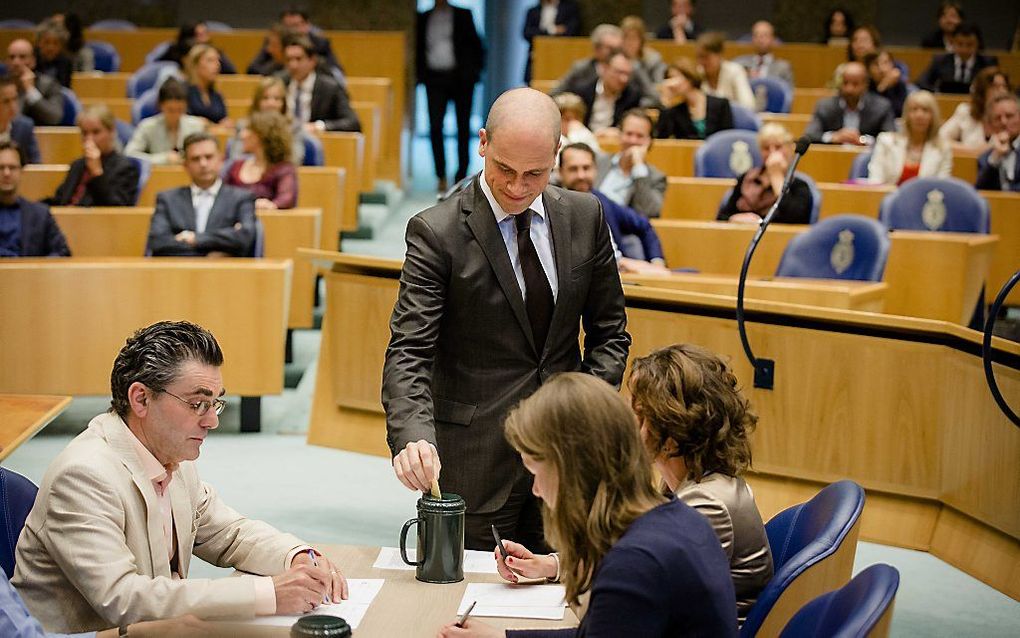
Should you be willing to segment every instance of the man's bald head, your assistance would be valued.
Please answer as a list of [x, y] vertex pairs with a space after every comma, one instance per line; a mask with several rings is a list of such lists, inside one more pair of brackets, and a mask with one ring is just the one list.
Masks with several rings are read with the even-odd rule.
[[842, 73], [842, 80], [840, 88], [840, 94], [852, 107], [856, 107], [858, 100], [865, 94], [868, 89], [868, 77], [866, 69], [864, 65], [858, 62], [849, 62], [844, 65]]
[[21, 75], [26, 68], [30, 69], [34, 68], [35, 62], [35, 58], [33, 46], [28, 40], [22, 39], [16, 39], [9, 44], [7, 50], [7, 64], [9, 74], [16, 77]]
[[547, 130], [554, 149], [558, 146], [561, 132], [559, 110], [552, 98], [539, 91], [526, 87], [506, 91], [497, 98], [490, 109], [485, 124], [485, 130], [490, 141], [496, 136], [498, 130], [503, 127], [512, 127], [517, 130], [526, 129], [539, 133], [543, 129]]

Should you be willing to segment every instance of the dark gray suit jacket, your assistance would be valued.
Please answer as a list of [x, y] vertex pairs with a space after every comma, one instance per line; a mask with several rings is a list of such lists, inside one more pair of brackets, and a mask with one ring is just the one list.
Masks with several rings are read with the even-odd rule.
[[[134, 206], [137, 201], [139, 192], [139, 170], [137, 162], [115, 151], [102, 158], [103, 174], [90, 180], [85, 187], [85, 192], [77, 205], [82, 207], [103, 206]], [[55, 206], [68, 206], [85, 173], [85, 158], [78, 158], [71, 164], [64, 182], [59, 186], [54, 196], [46, 202]]]
[[[660, 217], [667, 181], [666, 175], [662, 171], [651, 165], [646, 163], [648, 170], [648, 176], [634, 180], [634, 187], [632, 195], [626, 204], [644, 216], [650, 218]], [[612, 155], [600, 154], [597, 158], [597, 167], [598, 175], [595, 187], [598, 190], [612, 167]]]
[[[361, 132], [360, 122], [350, 103], [350, 99], [346, 90], [337, 80], [327, 73], [317, 71], [315, 81], [313, 85], [310, 106], [310, 121], [323, 121], [327, 131], [342, 131]], [[288, 87], [291, 80], [289, 75], [284, 74], [280, 76]]]
[[64, 115], [64, 103], [60, 84], [50, 76], [42, 74], [36, 74], [35, 84], [42, 97], [32, 104], [27, 104], [24, 93], [20, 92], [20, 82], [18, 100], [20, 112], [31, 119], [38, 126], [55, 126], [60, 125]]
[[36, 164], [41, 162], [41, 155], [34, 132], [34, 124], [31, 119], [22, 115], [18, 115], [11, 121], [10, 130], [10, 139], [18, 144], [25, 156], [26, 163]]
[[[225, 252], [238, 257], [252, 256], [256, 230], [253, 195], [249, 191], [223, 184], [218, 193], [210, 212], [205, 231], [197, 234], [195, 247], [175, 240], [175, 235], [184, 230], [196, 231], [196, 215], [192, 202], [190, 185], [158, 193], [149, 231], [147, 250], [154, 256], [202, 256], [214, 251]], [[235, 228], [235, 224], [240, 224], [240, 228]]]
[[[864, 102], [861, 108], [859, 130], [861, 134], [876, 137], [882, 132], [895, 130], [894, 115], [890, 102], [881, 96], [870, 93], [861, 98]], [[811, 120], [804, 133], [814, 142], [821, 142], [824, 133], [841, 129], [843, 125], [844, 112], [840, 104], [840, 96], [836, 96], [819, 100], [815, 107]]]
[[[630, 345], [621, 284], [602, 207], [593, 196], [549, 186], [543, 195], [551, 231], [559, 285], [553, 317], [544, 350], [537, 353], [523, 298], [495, 218], [476, 177], [466, 189], [410, 219], [406, 233], [407, 251], [401, 275], [399, 295], [391, 319], [391, 337], [384, 366], [382, 398], [387, 417], [387, 442], [394, 456], [409, 442], [423, 439], [436, 444], [443, 464], [441, 489], [464, 496], [469, 513], [493, 513], [505, 504], [513, 484], [528, 476], [520, 460], [504, 438], [503, 422], [509, 410], [558, 371], [584, 371], [617, 385], [621, 382]], [[578, 343], [580, 323], [585, 331], [583, 358]]]

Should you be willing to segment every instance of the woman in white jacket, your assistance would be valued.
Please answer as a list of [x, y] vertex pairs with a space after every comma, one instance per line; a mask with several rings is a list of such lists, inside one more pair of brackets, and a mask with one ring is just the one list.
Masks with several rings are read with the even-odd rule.
[[910, 94], [905, 101], [903, 115], [903, 132], [883, 132], [878, 136], [868, 168], [868, 181], [875, 183], [898, 185], [915, 177], [949, 177], [952, 166], [952, 149], [938, 135], [940, 120], [939, 108], [931, 92], [921, 90]]

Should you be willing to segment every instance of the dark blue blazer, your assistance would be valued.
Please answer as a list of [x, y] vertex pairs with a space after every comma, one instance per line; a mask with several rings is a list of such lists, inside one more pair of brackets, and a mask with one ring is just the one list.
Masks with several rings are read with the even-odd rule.
[[975, 186], [977, 189], [988, 190], [998, 190], [1020, 192], [1020, 150], [1014, 149], [1013, 154], [1017, 156], [1014, 172], [1014, 180], [1003, 185], [1001, 174], [999, 168], [989, 164], [989, 158], [991, 151], [987, 151], [980, 156], [978, 160], [978, 174]]
[[17, 203], [21, 210], [21, 246], [20, 255], [24, 257], [55, 257], [70, 256], [70, 251], [65, 238], [50, 211], [49, 207], [44, 204], [32, 202], [19, 197]]
[[207, 104], [202, 100], [201, 93], [197, 87], [193, 85], [189, 85], [187, 95], [187, 112], [191, 115], [203, 117], [216, 124], [227, 117], [227, 109], [222, 95], [214, 89], [210, 90], [209, 95], [209, 103]]
[[41, 157], [40, 153], [34, 132], [34, 124], [31, 119], [22, 115], [17, 115], [11, 123], [10, 138], [17, 143], [24, 153], [25, 159], [27, 163], [41, 163]]
[[640, 516], [606, 554], [594, 574], [588, 610], [577, 629], [507, 631], [507, 638], [577, 636], [632, 636], [646, 638], [683, 636], [688, 637], [723, 638], [737, 635], [736, 602], [729, 564], [718, 538], [704, 516], [678, 500], [672, 500]]
[[619, 204], [610, 199], [600, 191], [593, 189], [592, 193], [602, 202], [603, 210], [613, 238], [625, 257], [631, 257], [623, 247], [621, 240], [624, 236], [631, 235], [637, 236], [641, 242], [644, 253], [644, 260], [664, 259], [660, 241], [649, 220], [630, 207]]

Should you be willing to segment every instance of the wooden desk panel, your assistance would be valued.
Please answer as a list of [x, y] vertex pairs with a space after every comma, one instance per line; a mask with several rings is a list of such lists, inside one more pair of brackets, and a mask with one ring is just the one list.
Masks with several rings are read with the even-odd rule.
[[[344, 218], [341, 230], [353, 230], [357, 228], [357, 214], [362, 186], [362, 173], [366, 157], [365, 137], [362, 133], [346, 132], [322, 132], [318, 134], [323, 146], [325, 168], [344, 168], [346, 177], [343, 193], [343, 209], [348, 216]], [[317, 205], [325, 207], [325, 203]]]
[[44, 427], [65, 410], [72, 398], [68, 396], [28, 395], [14, 394], [0, 394], [0, 461], [6, 458], [19, 446]]
[[38, 259], [6, 259], [0, 266], [0, 289], [21, 302], [0, 307], [0, 387], [0, 392], [87, 395], [103, 395], [109, 393], [109, 371], [117, 352], [134, 330], [164, 319], [186, 319], [204, 326], [215, 334], [225, 354], [223, 374], [227, 391], [245, 396], [282, 393], [284, 344], [291, 273], [291, 262], [280, 260], [156, 258], [99, 259]]
[[350, 77], [348, 81], [348, 88], [352, 101], [375, 104], [379, 108], [378, 141], [373, 152], [375, 156], [374, 175], [386, 179], [392, 179], [391, 169], [399, 160], [400, 142], [399, 138], [404, 114], [396, 110], [393, 81], [386, 77]]
[[83, 155], [81, 135], [78, 127], [52, 126], [35, 126], [34, 130], [41, 157], [41, 163], [48, 164], [69, 164]]
[[72, 86], [75, 93], [79, 98], [119, 98], [127, 96], [127, 84], [131, 73], [121, 71], [113, 73], [93, 72], [76, 72], [72, 74]]
[[381, 110], [377, 103], [354, 101], [351, 106], [358, 116], [361, 126], [361, 133], [363, 140], [363, 156], [359, 172], [361, 176], [359, 191], [369, 193], [374, 191], [375, 178], [380, 156]]

